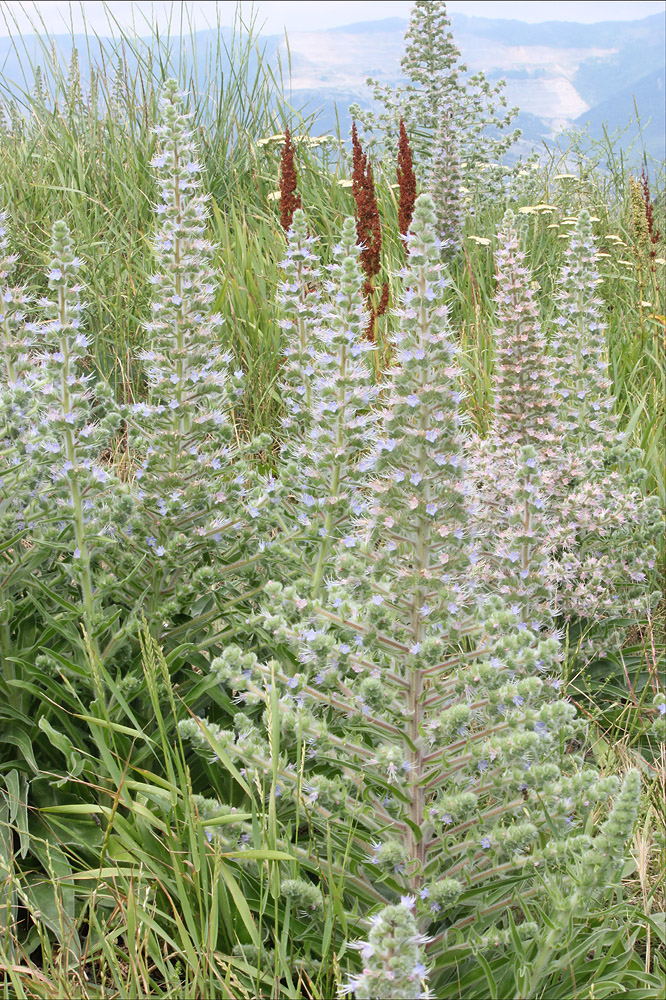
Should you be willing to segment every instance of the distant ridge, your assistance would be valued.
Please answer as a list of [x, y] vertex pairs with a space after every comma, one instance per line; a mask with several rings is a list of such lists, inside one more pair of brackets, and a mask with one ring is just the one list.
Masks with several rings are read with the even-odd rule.
[[[588, 126], [590, 136], [601, 138], [605, 122], [611, 133], [635, 119], [634, 96], [642, 122], [650, 121], [641, 138], [649, 155], [661, 160], [666, 156], [663, 83], [665, 75], [666, 19], [660, 13], [635, 21], [588, 24], [546, 21], [537, 24], [451, 13], [454, 38], [471, 73], [483, 68], [491, 81], [506, 79], [508, 103], [522, 108], [518, 124], [525, 133], [518, 152], [525, 153], [569, 126]], [[292, 32], [289, 37], [292, 78], [287, 83], [291, 105], [308, 114], [318, 109], [317, 131], [334, 131], [338, 119], [344, 133], [348, 126], [348, 105], [354, 101], [368, 108], [373, 100], [365, 81], [369, 75], [392, 87], [402, 79], [400, 64], [407, 19], [392, 17], [376, 21], [362, 21], [322, 31]], [[16, 53], [9, 38], [0, 38], [0, 63], [5, 81], [10, 80], [13, 93], [32, 87], [32, 79], [22, 80], [28, 61]], [[268, 63], [287, 65], [284, 35], [259, 36]], [[198, 78], [205, 74], [204, 48], [218, 42], [215, 29], [196, 31]], [[47, 60], [37, 37], [24, 35], [23, 42], [31, 59]], [[83, 76], [87, 74], [88, 44], [84, 35], [76, 35]], [[70, 58], [71, 36], [52, 36], [66, 63]], [[220, 29], [224, 42], [233, 36], [232, 28]], [[174, 67], [178, 65], [179, 51], [172, 37]], [[97, 40], [89, 41], [93, 58], [99, 52]], [[628, 148], [637, 130], [620, 140]], [[183, 39], [185, 58], [189, 58], [189, 35]]]

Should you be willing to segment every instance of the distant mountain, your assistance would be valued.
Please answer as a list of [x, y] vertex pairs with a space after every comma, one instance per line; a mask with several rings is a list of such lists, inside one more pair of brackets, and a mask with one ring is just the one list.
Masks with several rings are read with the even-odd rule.
[[[635, 95], [641, 121], [652, 120], [642, 135], [648, 153], [664, 160], [664, 95], [658, 81], [664, 77], [666, 20], [658, 14], [637, 21], [582, 24], [571, 22], [532, 23], [475, 17], [452, 13], [453, 36], [471, 73], [482, 69], [492, 81], [505, 79], [508, 103], [522, 109], [517, 123], [523, 130], [520, 153], [541, 144], [568, 127], [590, 123], [589, 134], [600, 138], [604, 121], [612, 132], [636, 118], [632, 102]], [[335, 127], [335, 108], [344, 122], [348, 104], [353, 100], [368, 108], [373, 103], [365, 81], [368, 76], [395, 86], [402, 78], [400, 63], [407, 20], [392, 18], [380, 21], [364, 22], [319, 32], [294, 32], [289, 38], [292, 67], [291, 93], [294, 105], [320, 109], [319, 125], [321, 132]], [[625, 149], [637, 133], [636, 127], [621, 137]]]
[[[648, 152], [656, 158], [665, 159], [664, 96], [666, 19], [658, 14], [637, 21], [582, 24], [571, 22], [546, 22], [537, 24], [452, 14], [453, 36], [471, 73], [483, 69], [491, 80], [505, 79], [508, 102], [522, 109], [518, 123], [523, 130], [521, 152], [550, 139], [568, 126], [589, 126], [590, 136], [601, 137], [605, 123], [611, 133], [635, 118], [634, 99], [642, 122], [650, 121], [641, 138]], [[337, 117], [344, 134], [349, 129], [348, 106], [352, 102], [371, 107], [373, 97], [365, 82], [368, 76], [391, 86], [403, 81], [400, 64], [407, 21], [401, 18], [367, 21], [322, 31], [291, 32], [288, 52], [283, 35], [261, 37], [268, 62], [292, 68], [287, 94], [293, 107], [318, 114], [316, 129], [320, 132], [335, 130]], [[0, 73], [16, 87], [32, 87], [30, 64], [51, 59], [34, 36], [25, 36], [26, 52], [17, 53], [8, 39], [0, 37]], [[180, 49], [173, 38], [173, 66], [177, 66], [181, 54], [201, 79], [205, 77], [205, 49], [219, 44], [215, 31], [197, 31], [193, 56], [190, 37], [183, 38]], [[99, 43], [75, 35], [84, 79], [87, 73], [88, 51], [93, 61], [99, 58]], [[71, 36], [57, 36], [56, 43], [65, 64], [70, 59]], [[625, 150], [637, 131], [635, 127], [621, 138]], [[222, 42], [230, 44], [232, 29], [222, 29]]]
[[[637, 107], [642, 127], [641, 139], [637, 141], [639, 151], [642, 145], [650, 152], [664, 147], [666, 93], [665, 88], [666, 73], [663, 68], [647, 75], [597, 104], [574, 122], [576, 126], [585, 128], [593, 138], [602, 138], [605, 128], [611, 130], [628, 128], [627, 133], [628, 140], [637, 135], [638, 131], [631, 123], [635, 121]], [[620, 144], [626, 149], [627, 140]], [[661, 160], [665, 159], [662, 151]]]

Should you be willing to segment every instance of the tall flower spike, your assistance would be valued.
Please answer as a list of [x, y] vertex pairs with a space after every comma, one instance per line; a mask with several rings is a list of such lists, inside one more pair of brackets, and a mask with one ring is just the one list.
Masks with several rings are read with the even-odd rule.
[[538, 320], [538, 309], [530, 284], [530, 273], [525, 261], [525, 253], [521, 250], [513, 212], [507, 210], [498, 237], [498, 249], [496, 253], [497, 282], [495, 338], [496, 354], [494, 435], [497, 446], [502, 450], [531, 445], [538, 449], [543, 464], [554, 458], [559, 440], [557, 428], [556, 375]]
[[64, 521], [69, 521], [72, 530], [71, 551], [71, 572], [81, 589], [86, 626], [91, 635], [98, 622], [99, 612], [92, 557], [103, 547], [103, 537], [114, 530], [114, 518], [108, 516], [107, 497], [114, 475], [100, 460], [100, 455], [117, 428], [120, 416], [111, 402], [109, 393], [100, 382], [95, 387], [95, 396], [109, 405], [107, 415], [99, 422], [95, 422], [90, 400], [89, 376], [84, 375], [81, 362], [87, 355], [88, 339], [81, 329], [81, 316], [84, 306], [80, 298], [82, 287], [77, 279], [81, 261], [76, 255], [67, 225], [64, 221], [57, 221], [53, 227], [48, 283], [52, 296], [40, 301], [47, 315], [46, 323], [29, 325], [43, 353], [40, 358], [40, 370], [42, 414], [33, 439], [28, 446], [33, 455], [48, 471], [43, 487], [45, 503], [52, 507], [54, 498], [62, 504]]
[[335, 249], [328, 280], [322, 282], [319, 263], [311, 248], [303, 213], [297, 209], [284, 268], [285, 276], [280, 295], [283, 317], [281, 324], [286, 334], [284, 376], [281, 386], [287, 411], [279, 481], [283, 487], [283, 507], [293, 510], [299, 529], [298, 558], [317, 593], [323, 580], [332, 541], [348, 529], [351, 513], [361, 509], [361, 499], [356, 490], [356, 464], [367, 445], [374, 418], [369, 406], [376, 393], [364, 356], [375, 348], [362, 338], [364, 324], [363, 281], [353, 218], [345, 220], [341, 242]]
[[341, 242], [336, 248], [327, 289], [333, 295], [330, 305], [322, 305], [317, 332], [316, 376], [313, 388], [313, 422], [310, 435], [310, 451], [316, 465], [316, 474], [321, 484], [319, 502], [324, 512], [324, 522], [319, 529], [319, 552], [314, 570], [313, 589], [315, 596], [319, 592], [331, 547], [347, 534], [352, 516], [357, 518], [365, 507], [358, 488], [364, 477], [358, 475], [358, 464], [367, 447], [377, 417], [371, 407], [378, 393], [364, 356], [376, 349], [364, 337], [363, 279], [359, 261], [360, 251], [355, 241], [354, 219], [344, 220]]
[[[419, 995], [425, 970], [421, 949], [432, 959], [433, 992], [438, 995], [437, 963], [464, 928], [482, 948], [495, 920], [510, 931], [510, 910], [527, 887], [541, 908], [549, 894], [539, 876], [547, 857], [580, 856], [591, 844], [578, 830], [588, 822], [590, 806], [607, 800], [616, 790], [569, 748], [584, 735], [573, 706], [557, 699], [558, 641], [535, 631], [499, 598], [485, 601], [481, 628], [468, 574], [471, 557], [455, 345], [449, 332], [433, 204], [425, 195], [415, 205], [405, 297], [374, 453], [361, 461], [371, 508], [336, 546], [336, 574], [315, 601], [295, 587], [272, 583], [265, 588], [269, 605], [263, 618], [265, 642], [274, 646], [275, 659], [262, 663], [256, 655], [228, 645], [211, 663], [211, 673], [245, 709], [227, 732], [203, 720], [187, 720], [180, 729], [199, 749], [220, 744], [259, 786], [271, 771], [286, 831], [306, 821], [309, 838], [283, 843], [316, 887], [306, 892], [291, 879], [285, 894], [308, 904], [312, 921], [323, 919], [316, 884], [322, 850], [329, 850], [331, 874], [345, 882], [343, 903], [352, 915], [376, 910], [368, 942], [360, 946], [364, 971], [349, 984], [358, 996], [383, 997], [397, 979], [398, 996]], [[472, 891], [476, 902], [476, 920], [472, 931], [464, 893]], [[506, 895], [497, 899], [498, 878], [506, 879]], [[523, 931], [529, 939], [543, 930], [533, 925]]]
[[33, 397], [29, 385], [29, 374], [31, 365], [30, 352], [33, 348], [33, 341], [26, 327], [25, 309], [30, 303], [30, 297], [23, 288], [10, 284], [15, 273], [18, 255], [8, 253], [9, 243], [8, 215], [6, 211], [0, 211], [0, 362], [1, 366], [0, 387], [3, 404], [0, 412], [5, 434], [13, 425], [13, 433], [17, 434], [25, 418], [25, 407], [29, 406]]
[[281, 224], [284, 231], [288, 232], [291, 228], [295, 211], [301, 208], [301, 200], [297, 192], [297, 176], [294, 155], [294, 150], [289, 129], [285, 127], [285, 139], [282, 151], [280, 173], [280, 200]]
[[[400, 123], [400, 133], [398, 149], [397, 178], [399, 189], [399, 211], [398, 215], [399, 231], [402, 236], [406, 237], [411, 225], [417, 192], [416, 185], [416, 179], [413, 168], [411, 149], [403, 119]], [[405, 252], [407, 248], [405, 243]]]
[[661, 236], [660, 232], [656, 227], [654, 217], [654, 207], [651, 196], [648, 176], [644, 165], [641, 172], [641, 186], [648, 232], [650, 242], [649, 255], [653, 276], [656, 272], [656, 265], [655, 261], [658, 247]]
[[[642, 614], [659, 596], [650, 592], [650, 582], [654, 575], [657, 541], [663, 529], [656, 498], [645, 498], [636, 482], [636, 472], [631, 470], [633, 455], [618, 427], [607, 369], [606, 329], [601, 314], [602, 300], [597, 296], [596, 250], [589, 213], [584, 209], [579, 215], [567, 247], [558, 282], [552, 351], [561, 371], [558, 390], [559, 422], [563, 432], [559, 468], [550, 485], [557, 516], [553, 518], [550, 544], [554, 554], [550, 569], [554, 585], [559, 592], [558, 609], [568, 619], [597, 619], [599, 625], [606, 617], [625, 617], [630, 609]], [[598, 643], [592, 634], [585, 646], [598, 652]]]
[[375, 281], [381, 270], [382, 233], [371, 162], [363, 152], [357, 135], [355, 122], [352, 126], [353, 171], [352, 191], [356, 204], [356, 229], [358, 242], [361, 249], [360, 257], [361, 265], [366, 276], [364, 287], [369, 317], [366, 333], [367, 339], [374, 343], [376, 335], [376, 320], [385, 313], [388, 306], [389, 287], [387, 282], [383, 283], [378, 300]]
[[314, 330], [318, 319], [320, 262], [313, 249], [315, 238], [309, 235], [305, 213], [300, 209], [296, 209], [288, 236], [287, 252], [281, 266], [284, 277], [279, 287], [278, 300], [282, 315], [279, 323], [285, 342], [280, 384], [286, 413], [282, 422], [285, 452], [294, 453], [298, 462], [302, 459], [304, 442], [312, 423], [312, 382], [315, 371], [313, 362], [315, 353]]
[[437, 228], [446, 252], [448, 256], [454, 255], [461, 247], [462, 212], [461, 207], [461, 187], [462, 181], [458, 146], [459, 138], [456, 134], [452, 109], [442, 111], [435, 138], [428, 180], [428, 189], [433, 199], [437, 218]]
[[[157, 606], [162, 600], [161, 589], [180, 579], [179, 594], [204, 582], [183, 573], [187, 564], [195, 562], [208, 581], [215, 575], [202, 554], [206, 549], [214, 564], [233, 560], [242, 541], [241, 528], [258, 514], [246, 468], [238, 461], [231, 472], [231, 462], [237, 455], [231, 409], [243, 393], [243, 371], [228, 372], [229, 355], [221, 344], [222, 317], [213, 308], [219, 288], [213, 263], [213, 246], [206, 237], [207, 196], [202, 193], [197, 149], [175, 80], [166, 81], [160, 103], [160, 123], [156, 131], [163, 147], [153, 160], [162, 199], [156, 210], [159, 227], [152, 242], [156, 272], [151, 279], [155, 291], [151, 309], [153, 318], [145, 325], [147, 345], [139, 354], [148, 383], [148, 400], [133, 405], [130, 416], [130, 444], [142, 461], [136, 474], [144, 507], [133, 523], [134, 538], [152, 581], [161, 581], [152, 596]], [[218, 545], [224, 535], [229, 544], [226, 550]]]
[[488, 440], [477, 440], [472, 453], [476, 481], [479, 485], [478, 531], [485, 539], [477, 572], [481, 589], [498, 594], [519, 612], [521, 620], [537, 630], [552, 624], [554, 596], [545, 566], [546, 538], [544, 511], [546, 491], [562, 461], [557, 426], [556, 376], [539, 324], [538, 309], [530, 282], [530, 275], [520, 243], [513, 213], [507, 210], [498, 237], [498, 248], [495, 255], [497, 284], [495, 330], [494, 420]]
[[[20, 612], [16, 605], [28, 595], [30, 584], [41, 564], [50, 562], [50, 550], [39, 545], [24, 546], [19, 540], [20, 533], [31, 533], [36, 512], [35, 493], [45, 470], [25, 453], [41, 409], [41, 383], [34, 370], [36, 366], [30, 352], [34, 350], [34, 341], [26, 326], [24, 310], [31, 306], [31, 299], [23, 288], [13, 283], [18, 255], [9, 253], [9, 236], [8, 213], [2, 210], [0, 219], [0, 538], [14, 539], [14, 543], [4, 547], [2, 576], [0, 580], [0, 614], [3, 620], [0, 626], [0, 685], [6, 680], [15, 680], [17, 673], [16, 658], [21, 655], [11, 636], [12, 607], [18, 619]], [[2, 697], [14, 704], [22, 702], [20, 689], [2, 686]]]
[[595, 258], [596, 250], [589, 213], [584, 209], [580, 214], [565, 250], [564, 261], [560, 272], [556, 300], [557, 313], [555, 321], [556, 330], [551, 347], [560, 371], [559, 400], [559, 419], [569, 450], [587, 467], [580, 471], [585, 478], [593, 468], [600, 469], [612, 456], [612, 450], [617, 441], [616, 417], [613, 411], [614, 401], [610, 394], [610, 382], [607, 373], [606, 327], [601, 318], [602, 302], [596, 291], [598, 276]]

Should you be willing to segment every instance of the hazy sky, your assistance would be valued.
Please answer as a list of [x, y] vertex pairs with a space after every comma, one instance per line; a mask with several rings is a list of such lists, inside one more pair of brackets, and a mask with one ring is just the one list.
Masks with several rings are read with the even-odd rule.
[[[163, 26], [168, 20], [170, 9], [180, 21], [181, 11], [189, 11], [197, 28], [215, 24], [218, 13], [222, 24], [232, 24], [236, 8], [236, 0], [193, 0], [186, 2], [133, 2], [117, 0], [107, 3], [97, 0], [74, 0], [70, 3], [53, 0], [0, 0], [0, 35], [17, 25], [22, 32], [31, 31], [30, 24], [43, 24], [51, 33], [69, 29], [71, 19], [75, 30], [82, 28], [84, 15], [90, 30], [108, 33], [108, 11], [123, 26], [131, 26], [133, 19], [139, 31], [152, 16]], [[593, 23], [598, 21], [635, 19], [666, 11], [666, 0], [505, 0], [449, 0], [448, 9], [472, 15], [496, 18], [511, 18], [531, 22], [565, 20]], [[253, 4], [244, 0], [242, 7], [246, 18], [254, 7], [265, 33], [334, 27], [355, 22], [397, 16], [407, 18], [412, 5], [410, 0], [317, 0], [260, 0]]]

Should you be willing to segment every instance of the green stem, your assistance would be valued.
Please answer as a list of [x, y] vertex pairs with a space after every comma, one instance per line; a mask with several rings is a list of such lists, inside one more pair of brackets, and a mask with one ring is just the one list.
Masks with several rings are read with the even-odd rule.
[[[95, 613], [95, 605], [94, 590], [90, 565], [90, 554], [87, 543], [82, 499], [79, 483], [75, 478], [68, 477], [68, 482], [74, 518], [74, 529], [76, 548], [79, 553], [79, 564], [81, 568], [81, 582], [84, 610], [84, 623], [94, 652], [99, 655], [99, 649], [93, 632]], [[61, 382], [61, 395], [63, 416], [69, 413], [71, 402], [68, 381], [70, 374], [70, 357], [68, 336], [64, 334], [60, 341], [60, 350], [63, 356], [63, 372]], [[69, 426], [64, 433], [65, 453], [68, 461], [72, 466], [73, 476], [77, 475], [77, 461], [76, 446], [73, 431]], [[58, 292], [59, 319], [63, 329], [67, 329], [68, 321], [65, 287], [61, 287]]]

